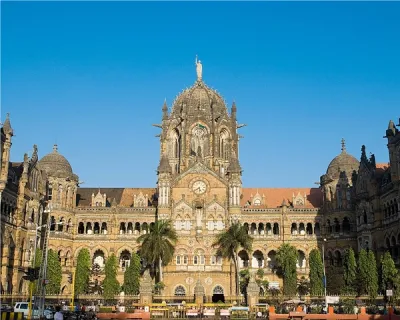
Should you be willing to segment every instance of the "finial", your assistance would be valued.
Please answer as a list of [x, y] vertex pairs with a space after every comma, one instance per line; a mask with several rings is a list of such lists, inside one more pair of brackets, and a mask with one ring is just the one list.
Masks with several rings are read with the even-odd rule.
[[9, 120], [10, 114], [11, 113], [6, 113], [6, 118], [8, 118]]
[[54, 144], [53, 148], [53, 152], [58, 152], [58, 145], [56, 144]]
[[342, 148], [341, 146], [342, 153], [346, 153], [346, 149], [345, 140], [346, 139], [342, 138], [341, 142]]

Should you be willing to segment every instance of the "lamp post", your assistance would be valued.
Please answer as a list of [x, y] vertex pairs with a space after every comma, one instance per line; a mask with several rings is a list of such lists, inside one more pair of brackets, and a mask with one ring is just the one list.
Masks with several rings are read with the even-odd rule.
[[326, 275], [325, 258], [325, 242], [328, 240], [325, 238], [323, 239], [322, 248], [322, 252], [323, 268], [323, 272], [324, 290], [325, 304], [326, 312], [328, 312], [327, 294], [327, 282]]
[[[33, 259], [33, 263], [32, 267], [35, 268], [36, 268], [36, 256], [38, 237], [38, 230], [45, 226], [40, 226], [33, 221], [35, 220], [30, 219], [30, 222], [34, 224], [35, 226], [35, 237], [34, 248]], [[33, 290], [33, 285], [34, 284], [30, 283], [30, 290], [29, 301], [29, 305], [28, 309], [29, 319], [32, 319], [32, 308]]]

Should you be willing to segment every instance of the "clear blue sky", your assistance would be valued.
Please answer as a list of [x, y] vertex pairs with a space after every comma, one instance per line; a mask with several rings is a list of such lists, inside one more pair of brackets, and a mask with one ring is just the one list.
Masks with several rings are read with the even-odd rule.
[[241, 131], [240, 157], [243, 170], [244, 187], [311, 187], [326, 170], [329, 163], [340, 151], [340, 139], [346, 138], [348, 151], [359, 158], [362, 143], [367, 146], [367, 153], [374, 152], [378, 162], [388, 162], [388, 154], [384, 134], [390, 119], [397, 120], [400, 116], [400, 2], [293, 2], [172, 2], [116, 2], [2, 2], [1, 40], [2, 84], [2, 120], [9, 111], [15, 132], [12, 150], [12, 161], [21, 161], [25, 152], [31, 154], [32, 144], [37, 144], [41, 157], [50, 152], [54, 143], [59, 144], [59, 151], [66, 156], [85, 187], [153, 187], [156, 182], [156, 170], [159, 160], [159, 129], [150, 125], [161, 121], [161, 108], [165, 97], [170, 106], [176, 95], [195, 81], [195, 54], [202, 60], [204, 81], [219, 91], [230, 105], [234, 99], [238, 105], [238, 122], [248, 124]]

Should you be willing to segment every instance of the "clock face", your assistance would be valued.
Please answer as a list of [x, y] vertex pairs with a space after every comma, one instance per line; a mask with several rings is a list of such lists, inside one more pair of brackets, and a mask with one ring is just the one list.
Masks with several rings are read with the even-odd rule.
[[207, 187], [205, 182], [201, 181], [197, 181], [193, 183], [192, 189], [195, 194], [203, 194], [206, 190]]

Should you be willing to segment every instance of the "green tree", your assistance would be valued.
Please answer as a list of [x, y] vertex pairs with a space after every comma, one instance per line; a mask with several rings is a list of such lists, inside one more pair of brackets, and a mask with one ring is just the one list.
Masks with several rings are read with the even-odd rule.
[[324, 271], [323, 262], [321, 254], [319, 250], [315, 248], [315, 249], [311, 250], [309, 257], [309, 263], [310, 269], [309, 273], [310, 285], [310, 294], [313, 296], [322, 296], [324, 292], [324, 282], [323, 284]]
[[369, 250], [368, 253], [366, 250], [362, 249], [359, 254], [358, 268], [359, 274], [358, 282], [359, 284], [359, 295], [365, 294], [369, 295], [373, 300], [377, 296], [378, 290], [378, 276], [375, 256], [373, 252]]
[[278, 266], [278, 272], [283, 278], [283, 294], [287, 296], [292, 296], [296, 295], [297, 287], [297, 271], [296, 267], [298, 255], [297, 249], [293, 246], [287, 243], [281, 245], [277, 251], [276, 255], [276, 259]]
[[47, 285], [46, 286], [46, 293], [49, 294], [58, 294], [60, 293], [62, 277], [62, 269], [60, 261], [58, 255], [54, 250], [50, 249], [48, 252], [46, 277], [49, 281]]
[[352, 294], [356, 292], [357, 270], [357, 265], [355, 256], [354, 252], [352, 248], [347, 248], [344, 253], [343, 266], [343, 276], [344, 284], [343, 293], [345, 293]]
[[126, 268], [124, 275], [124, 290], [125, 294], [131, 295], [135, 295], [139, 293], [140, 279], [140, 273], [141, 269], [140, 258], [136, 253], [133, 253], [130, 264], [128, 268]]
[[113, 254], [106, 260], [105, 267], [105, 277], [103, 283], [103, 296], [105, 300], [110, 300], [114, 299], [114, 296], [120, 292], [120, 285], [117, 279], [118, 263], [116, 256]]
[[297, 285], [297, 290], [300, 297], [303, 296], [307, 295], [310, 291], [310, 281], [303, 276], [298, 280]]
[[386, 290], [392, 289], [396, 289], [398, 275], [398, 271], [393, 260], [391, 255], [389, 252], [385, 252], [383, 256], [382, 255], [380, 265], [381, 283], [381, 287], [384, 292], [385, 297], [386, 295]]
[[[35, 253], [35, 257], [33, 261], [32, 259], [32, 263], [31, 266], [34, 267], [40, 267], [42, 264], [43, 254], [41, 249], [39, 248], [37, 248]], [[32, 292], [36, 294], [38, 294], [37, 290], [38, 286], [37, 287], [38, 280], [33, 281], [35, 282], [30, 282], [29, 284], [30, 290], [32, 286]]]
[[89, 250], [86, 248], [84, 248], [79, 251], [77, 258], [77, 264], [75, 272], [75, 295], [83, 294], [87, 292], [89, 287], [89, 283], [91, 271], [91, 260]]
[[233, 262], [235, 269], [236, 288], [236, 292], [239, 293], [240, 287], [239, 271], [238, 260], [238, 253], [241, 248], [248, 252], [251, 251], [253, 239], [248, 233], [244, 226], [239, 223], [240, 222], [235, 222], [230, 225], [228, 229], [223, 231], [216, 236], [216, 239], [212, 246], [218, 248], [218, 253], [222, 255], [223, 258], [226, 258]]
[[250, 280], [250, 272], [248, 268], [240, 270], [239, 274], [240, 278], [240, 282], [239, 284], [240, 288], [240, 292], [243, 294], [246, 294], [246, 290]]
[[163, 278], [162, 273], [162, 265], [167, 265], [172, 260], [174, 253], [177, 240], [177, 234], [172, 224], [172, 220], [157, 220], [154, 224], [150, 225], [150, 232], [142, 235], [136, 241], [141, 244], [140, 252], [143, 259], [158, 270], [158, 282], [162, 281]]

